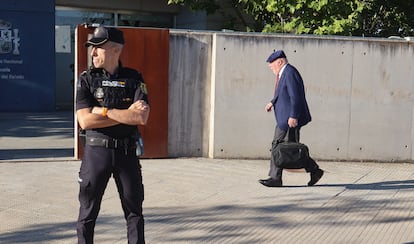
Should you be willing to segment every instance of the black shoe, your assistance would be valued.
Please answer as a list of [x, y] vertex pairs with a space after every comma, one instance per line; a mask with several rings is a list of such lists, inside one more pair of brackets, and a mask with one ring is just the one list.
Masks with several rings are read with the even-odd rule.
[[259, 180], [260, 183], [265, 186], [270, 187], [281, 187], [282, 185], [282, 181], [280, 180], [270, 178], [263, 180], [264, 179]]
[[320, 180], [324, 173], [324, 171], [320, 169], [318, 169], [314, 172], [311, 172], [310, 174], [311, 178], [309, 182], [308, 181], [308, 186], [312, 186], [314, 185]]

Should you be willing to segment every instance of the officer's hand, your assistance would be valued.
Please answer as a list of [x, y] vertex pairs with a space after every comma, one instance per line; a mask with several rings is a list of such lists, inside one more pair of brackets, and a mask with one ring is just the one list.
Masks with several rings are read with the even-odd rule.
[[96, 107], [96, 106], [92, 108], [91, 113], [96, 114], [97, 114], [101, 115], [103, 112], [103, 107]]
[[149, 117], [150, 109], [149, 105], [143, 100], [139, 100], [135, 102], [127, 109], [130, 110], [134, 116], [134, 121], [135, 121], [137, 125], [146, 125], [147, 122]]
[[270, 112], [273, 106], [273, 104], [272, 103], [268, 103], [265, 107], [265, 111], [268, 112]]
[[149, 105], [143, 100], [139, 100], [137, 101], [131, 105], [128, 109], [138, 110], [145, 111], [149, 110]]

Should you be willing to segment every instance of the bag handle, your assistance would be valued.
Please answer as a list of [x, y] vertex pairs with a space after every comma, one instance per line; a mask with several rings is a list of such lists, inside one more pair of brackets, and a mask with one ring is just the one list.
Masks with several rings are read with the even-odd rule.
[[287, 133], [287, 138], [288, 136], [287, 141], [290, 142], [295, 142], [299, 143], [299, 129], [298, 127], [294, 127], [294, 128], [289, 127]]

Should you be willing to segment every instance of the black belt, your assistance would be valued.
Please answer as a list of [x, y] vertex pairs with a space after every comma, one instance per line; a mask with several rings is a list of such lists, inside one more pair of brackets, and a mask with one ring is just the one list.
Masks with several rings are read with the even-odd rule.
[[117, 139], [112, 138], [108, 138], [90, 137], [86, 136], [86, 144], [93, 146], [98, 146], [115, 149], [120, 148], [126, 149], [127, 148], [132, 148], [136, 146], [135, 142], [136, 141], [131, 138]]

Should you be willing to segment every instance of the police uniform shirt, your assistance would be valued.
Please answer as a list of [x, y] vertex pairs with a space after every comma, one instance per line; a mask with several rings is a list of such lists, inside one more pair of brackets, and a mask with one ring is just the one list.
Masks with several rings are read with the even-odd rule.
[[[76, 111], [85, 108], [91, 108], [95, 106], [106, 107], [110, 109], [114, 108], [119, 109], [126, 109], [133, 103], [139, 100], [143, 100], [148, 103], [148, 100], [146, 88], [142, 75], [136, 70], [119, 66], [117, 72], [113, 75], [100, 68], [92, 68], [84, 72], [80, 75], [77, 88], [76, 105]], [[120, 124], [114, 126], [89, 130], [85, 134], [97, 136], [102, 135], [118, 139], [133, 136], [137, 131], [137, 126], [133, 125]]]

